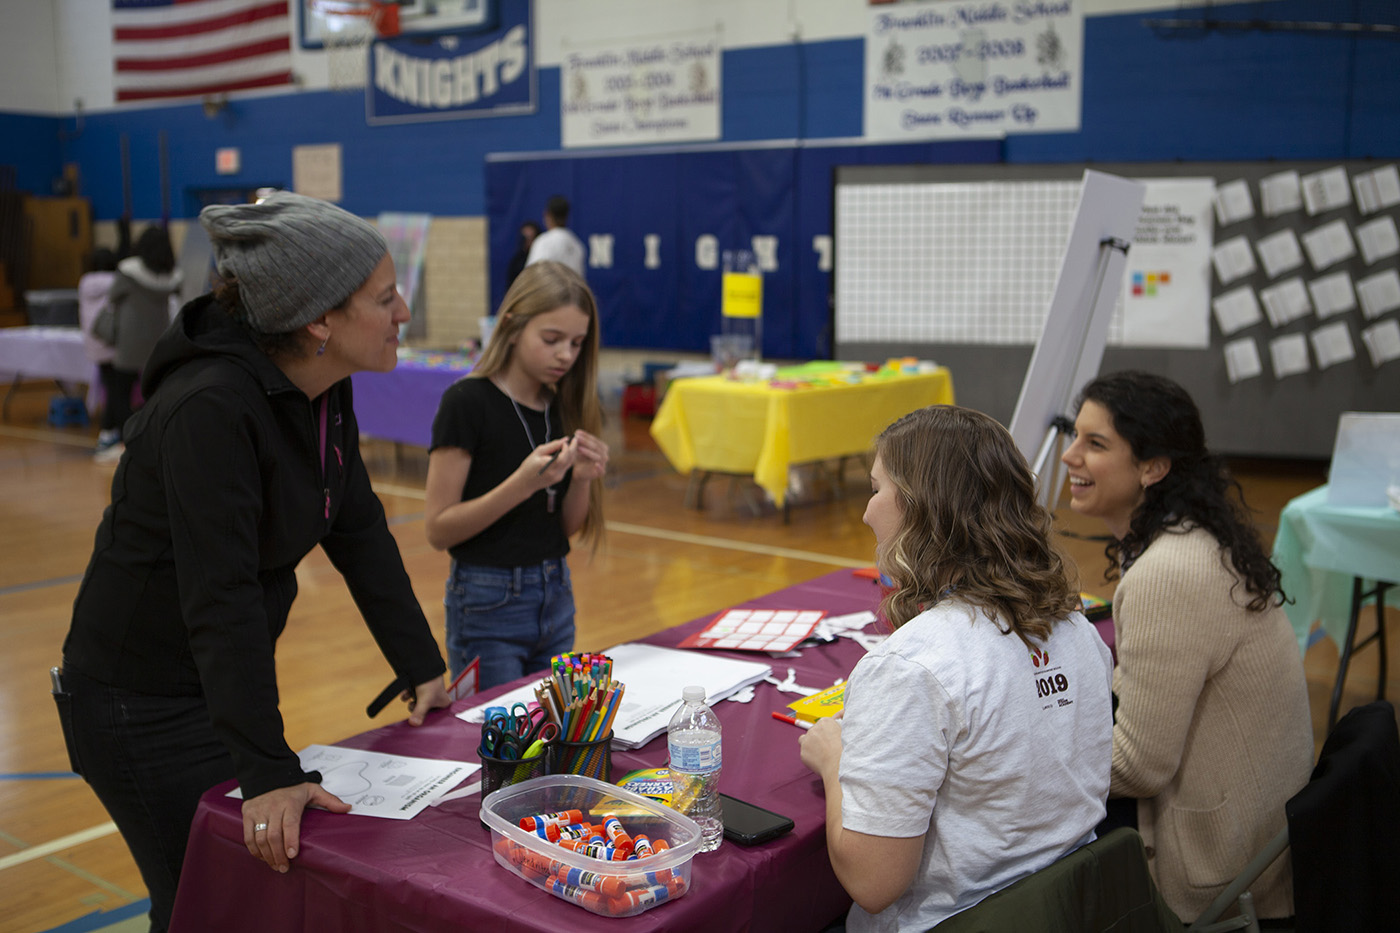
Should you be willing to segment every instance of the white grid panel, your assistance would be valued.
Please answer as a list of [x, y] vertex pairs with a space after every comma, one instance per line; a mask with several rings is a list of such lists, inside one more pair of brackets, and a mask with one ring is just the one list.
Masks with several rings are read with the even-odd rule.
[[[1079, 197], [1082, 181], [1061, 181], [877, 184], [840, 184], [836, 192], [836, 336], [839, 343], [866, 342], [1032, 345], [1038, 341]], [[1121, 306], [1109, 330], [1111, 343], [1121, 332]]]

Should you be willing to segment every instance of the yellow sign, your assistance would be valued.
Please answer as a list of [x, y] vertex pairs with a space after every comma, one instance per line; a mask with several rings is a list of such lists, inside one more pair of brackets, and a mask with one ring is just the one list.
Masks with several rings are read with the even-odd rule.
[[757, 318], [761, 316], [762, 294], [762, 276], [743, 273], [735, 273], [725, 272], [722, 277], [722, 316], [732, 318]]

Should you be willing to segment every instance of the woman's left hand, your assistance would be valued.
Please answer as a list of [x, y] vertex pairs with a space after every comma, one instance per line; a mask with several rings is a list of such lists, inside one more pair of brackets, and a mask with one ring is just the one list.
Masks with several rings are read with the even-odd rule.
[[578, 430], [574, 433], [571, 445], [574, 453], [573, 466], [575, 479], [589, 481], [605, 475], [609, 456], [609, 446], [599, 438], [582, 430]]
[[450, 705], [451, 699], [447, 692], [441, 676], [416, 686], [414, 696], [409, 698], [410, 716], [408, 722], [413, 726], [422, 726], [428, 711], [435, 708], [444, 708]]

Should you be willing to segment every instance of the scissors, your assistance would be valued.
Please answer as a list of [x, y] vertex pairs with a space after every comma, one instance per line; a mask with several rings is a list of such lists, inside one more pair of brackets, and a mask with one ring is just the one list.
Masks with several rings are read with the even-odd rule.
[[522, 758], [536, 743], [547, 744], [555, 740], [559, 734], [558, 725], [543, 719], [537, 723], [523, 737], [500, 725], [501, 717], [494, 717], [492, 724], [482, 727], [481, 752], [490, 757], [508, 760], [516, 760]]

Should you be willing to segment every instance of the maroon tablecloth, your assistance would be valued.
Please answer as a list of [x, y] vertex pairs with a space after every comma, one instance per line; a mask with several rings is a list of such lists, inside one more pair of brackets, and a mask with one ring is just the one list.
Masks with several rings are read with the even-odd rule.
[[[240, 801], [225, 796], [232, 783], [217, 786], [204, 795], [193, 824], [172, 926], [175, 933], [302, 933], [306, 931], [535, 931], [553, 933], [563, 930], [818, 930], [850, 903], [830, 868], [825, 845], [825, 801], [820, 781], [800, 763], [797, 729], [770, 716], [796, 697], [761, 682], [751, 703], [720, 702], [716, 709], [724, 728], [724, 768], [720, 786], [728, 793], [793, 818], [795, 830], [765, 844], [747, 849], [727, 841], [715, 852], [696, 855], [689, 894], [629, 919], [602, 918], [537, 889], [494, 863], [489, 834], [479, 823], [480, 795], [454, 800], [402, 822], [308, 810], [303, 821], [302, 850], [287, 874], [277, 874], [249, 855], [243, 845]], [[417, 730], [399, 722], [340, 742], [344, 746], [416, 756], [475, 761], [480, 729], [442, 711]], [[875, 608], [880, 592], [871, 581], [841, 570], [739, 605], [750, 607], [824, 609], [834, 615]], [[794, 667], [800, 685], [825, 686], [849, 674], [862, 652], [849, 638], [804, 651], [799, 659], [771, 661], [778, 680]], [[636, 768], [664, 766], [668, 755], [663, 735], [639, 750], [613, 753], [614, 777]], [[671, 647], [713, 617], [707, 616], [644, 640]], [[455, 705], [454, 712], [516, 686], [517, 682]]]

